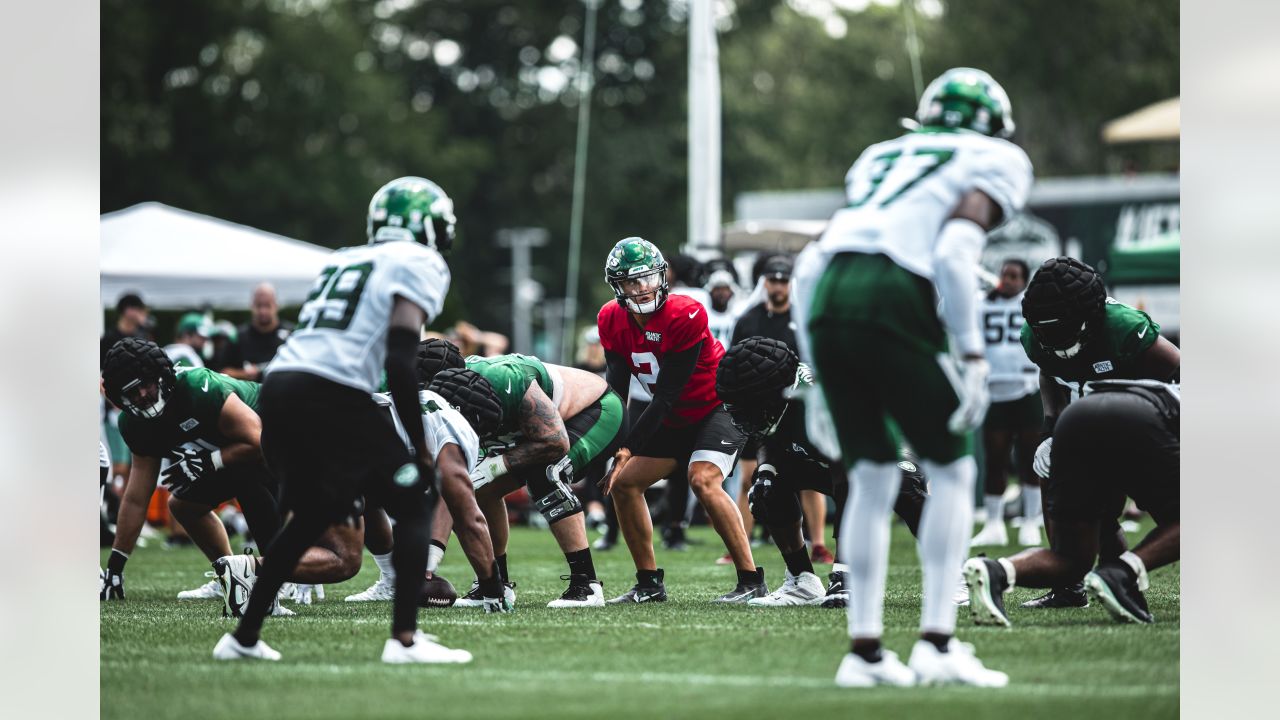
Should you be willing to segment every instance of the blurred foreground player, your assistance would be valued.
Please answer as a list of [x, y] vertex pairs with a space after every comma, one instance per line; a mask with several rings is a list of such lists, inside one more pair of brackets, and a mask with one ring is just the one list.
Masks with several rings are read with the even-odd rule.
[[[1054, 528], [1050, 549], [1036, 548], [1005, 559], [972, 558], [963, 567], [970, 590], [970, 610], [976, 624], [1010, 626], [1002, 595], [1015, 586], [1054, 587], [1084, 577], [1084, 585], [1118, 622], [1154, 623], [1143, 592], [1148, 588], [1148, 572], [1177, 561], [1180, 556], [1180, 391], [1177, 385], [1140, 380], [1107, 380], [1088, 383], [1087, 395], [1071, 404], [1057, 421], [1052, 452], [1053, 472], [1046, 484], [1045, 506]], [[1099, 562], [1099, 528], [1121, 516], [1128, 496], [1152, 516], [1157, 525], [1133, 550]]]
[[[954, 67], [933, 81], [920, 99], [915, 132], [867, 148], [845, 178], [848, 205], [835, 214], [817, 246], [829, 258], [809, 299], [804, 299], [813, 360], [850, 477], [851, 495], [838, 544], [850, 569], [850, 648], [837, 673], [836, 684], [848, 687], [950, 683], [991, 687], [1007, 685], [1007, 675], [985, 668], [968, 645], [955, 639], [955, 606], [952, 599], [969, 546], [976, 475], [971, 434], [981, 423], [987, 407], [988, 367], [977, 319], [977, 268], [988, 231], [1023, 208], [1033, 178], [1027, 154], [1006, 139], [1014, 129], [1006, 92], [985, 71]], [[922, 618], [908, 667], [882, 648], [884, 591], [889, 547], [889, 510], [897, 496], [900, 480], [894, 431], [897, 426], [920, 458], [930, 482], [918, 543], [923, 573]], [[798, 273], [797, 286], [809, 287]]]
[[[438, 495], [418, 401], [414, 356], [422, 326], [440, 313], [451, 277], [440, 253], [452, 245], [454, 229], [453, 203], [435, 183], [411, 176], [388, 183], [373, 196], [367, 218], [368, 245], [334, 251], [300, 312], [297, 327], [274, 359], [262, 391], [263, 445], [268, 463], [282, 481], [284, 505], [294, 514], [268, 549], [272, 561], [264, 565], [235, 633], [224, 635], [212, 652], [215, 659], [281, 659], [259, 636], [265, 614], [288, 570], [329, 524], [350, 516], [361, 495], [386, 508], [396, 519], [393, 559], [397, 575], [391, 632], [381, 655], [386, 663], [469, 663], [470, 652], [446, 648], [417, 630], [418, 598], [426, 566], [430, 516]], [[412, 457], [372, 397], [384, 369], [400, 420], [416, 447]]]

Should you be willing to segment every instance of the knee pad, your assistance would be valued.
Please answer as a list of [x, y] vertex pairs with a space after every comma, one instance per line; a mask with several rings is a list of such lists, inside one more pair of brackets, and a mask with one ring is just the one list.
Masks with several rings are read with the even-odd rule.
[[558, 463], [547, 467], [545, 476], [530, 479], [527, 485], [535, 506], [549, 524], [557, 522], [574, 515], [583, 512], [583, 505], [563, 478], [571, 477], [571, 464], [567, 456]]

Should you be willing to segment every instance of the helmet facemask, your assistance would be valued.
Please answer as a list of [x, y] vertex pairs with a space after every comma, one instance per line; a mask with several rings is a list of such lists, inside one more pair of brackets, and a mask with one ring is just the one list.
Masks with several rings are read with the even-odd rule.
[[734, 425], [751, 439], [758, 441], [775, 433], [790, 404], [786, 398], [780, 397], [763, 404], [741, 404], [725, 402], [724, 407], [729, 414]]
[[[156, 418], [163, 413], [166, 403], [165, 393], [162, 382], [154, 381], [145, 382], [141, 379], [135, 379], [124, 386], [121, 390], [119, 395], [123, 409], [138, 417], [146, 419]], [[154, 400], [148, 402], [148, 391], [153, 388]]]
[[614, 290], [616, 299], [629, 311], [639, 314], [651, 314], [661, 308], [667, 298], [669, 291], [665, 268], [654, 269], [632, 277], [609, 281]]
[[1087, 322], [1072, 318], [1047, 318], [1038, 321], [1030, 320], [1033, 336], [1043, 349], [1063, 359], [1070, 359], [1076, 356], [1082, 347], [1087, 333]]

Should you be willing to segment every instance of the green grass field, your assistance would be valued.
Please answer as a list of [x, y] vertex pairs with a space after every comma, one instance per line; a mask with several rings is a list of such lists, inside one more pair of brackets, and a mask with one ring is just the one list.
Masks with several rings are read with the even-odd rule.
[[[664, 604], [585, 610], [549, 610], [544, 605], [562, 591], [563, 559], [547, 531], [514, 528], [509, 570], [520, 587], [516, 613], [500, 617], [462, 609], [422, 610], [421, 625], [447, 645], [469, 649], [476, 658], [470, 665], [450, 667], [387, 667], [378, 661], [389, 625], [390, 603], [347, 604], [341, 599], [370, 585], [378, 572], [368, 557], [358, 578], [327, 589], [327, 599], [289, 618], [269, 619], [263, 637], [285, 656], [280, 663], [215, 663], [209, 654], [218, 638], [232, 627], [215, 601], [176, 601], [176, 591], [201, 585], [206, 564], [196, 549], [141, 548], [127, 566], [127, 601], [101, 605], [101, 715], [108, 718], [463, 718], [811, 717], [942, 718], [1126, 718], [1171, 717], [1178, 715], [1179, 585], [1177, 566], [1154, 572], [1148, 598], [1158, 624], [1140, 627], [1115, 625], [1102, 608], [1045, 612], [1012, 609], [1013, 630], [974, 627], [962, 608], [958, 636], [974, 644], [986, 665], [1009, 672], [1010, 687], [996, 691], [965, 688], [840, 690], [831, 681], [847, 645], [844, 612], [817, 608], [766, 609], [712, 605], [709, 600], [732, 586], [732, 569], [712, 563], [724, 550], [709, 528], [694, 528], [692, 537], [702, 542], [684, 554], [658, 550], [672, 600]], [[910, 534], [898, 523], [894, 535], [886, 608], [887, 646], [906, 658], [918, 623], [920, 572]], [[594, 555], [608, 597], [620, 593], [634, 582], [629, 557], [621, 547]], [[470, 569], [455, 545], [440, 570], [464, 593], [470, 582]], [[782, 580], [783, 565], [774, 547], [755, 550], [772, 588]], [[1034, 593], [1017, 588], [1007, 600], [1012, 607]]]

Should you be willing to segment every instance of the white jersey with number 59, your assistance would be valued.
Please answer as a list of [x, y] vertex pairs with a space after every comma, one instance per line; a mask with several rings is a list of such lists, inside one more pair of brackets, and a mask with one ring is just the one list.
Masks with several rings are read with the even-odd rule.
[[1011, 217], [1024, 207], [1032, 181], [1032, 165], [1022, 149], [1008, 141], [967, 131], [930, 131], [915, 132], [871, 146], [861, 154], [846, 176], [846, 207], [836, 212], [819, 242], [824, 250], [833, 253], [849, 251], [885, 254], [901, 267], [932, 281], [934, 249], [941, 229], [963, 196], [975, 189], [983, 192], [1001, 207], [1003, 220]]
[[268, 367], [268, 372], [283, 370], [306, 372], [371, 393], [377, 388], [386, 359], [386, 342], [393, 299], [399, 295], [424, 310], [428, 324], [440, 313], [450, 282], [449, 269], [437, 251], [417, 243], [406, 241], [391, 241], [378, 244], [346, 248], [335, 251], [313, 286], [299, 314], [296, 328]]

